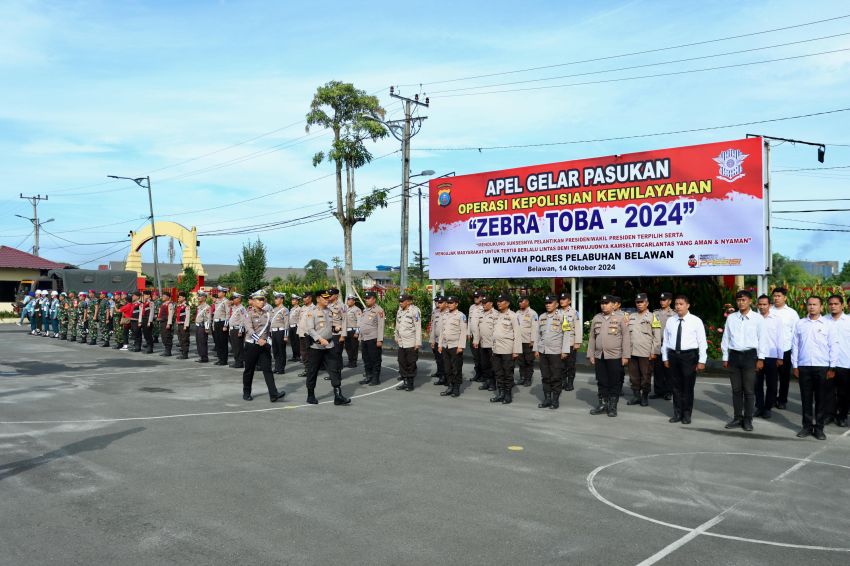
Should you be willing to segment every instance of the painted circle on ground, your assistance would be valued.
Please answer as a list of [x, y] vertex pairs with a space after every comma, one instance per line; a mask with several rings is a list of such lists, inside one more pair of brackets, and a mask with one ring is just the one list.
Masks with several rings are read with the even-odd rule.
[[[658, 519], [632, 510], [613, 502], [600, 493], [595, 484], [596, 478], [602, 473], [627, 463], [656, 458], [690, 456], [712, 456], [716, 457], [727, 456], [762, 458], [789, 461], [801, 464], [819, 465], [850, 470], [850, 466], [846, 465], [787, 456], [734, 452], [684, 452], [680, 453], [668, 453], [645, 455], [624, 458], [598, 467], [588, 474], [586, 481], [588, 489], [595, 498], [610, 507], [632, 517], [655, 524], [686, 532], [692, 532], [695, 527], [690, 527]], [[796, 549], [828, 551], [850, 553], [850, 548], [799, 544], [732, 535], [708, 531], [704, 531], [699, 535], [729, 540]]]

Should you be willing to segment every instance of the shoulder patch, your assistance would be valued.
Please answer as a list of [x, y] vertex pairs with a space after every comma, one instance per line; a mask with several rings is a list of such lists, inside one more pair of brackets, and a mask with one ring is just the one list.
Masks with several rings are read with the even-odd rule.
[[467, 317], [462, 312], [461, 314], [461, 319], [465, 322], [467, 321]]

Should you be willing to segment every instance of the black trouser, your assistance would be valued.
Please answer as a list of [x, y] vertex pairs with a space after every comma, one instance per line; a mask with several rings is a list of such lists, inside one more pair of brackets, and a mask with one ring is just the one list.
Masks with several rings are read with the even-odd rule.
[[373, 339], [363, 340], [360, 341], [365, 372], [364, 376], [375, 380], [379, 380], [381, 371], [382, 355], [382, 348], [377, 347], [377, 338]]
[[835, 368], [836, 375], [834, 379], [837, 396], [836, 416], [841, 419], [848, 419], [848, 409], [850, 409], [850, 369], [846, 368]]
[[652, 369], [653, 364], [650, 361], [648, 357], [631, 356], [628, 367], [630, 380], [631, 389], [636, 393], [641, 392], [649, 393], [651, 389]]
[[228, 332], [224, 329], [225, 321], [215, 321], [213, 324], [213, 335], [214, 349], [219, 362], [226, 363], [228, 359]]
[[141, 328], [145, 339], [147, 351], [152, 353], [153, 349], [153, 325], [150, 323], [142, 323]]
[[271, 332], [271, 343], [274, 360], [274, 371], [282, 374], [285, 370], [286, 360], [286, 344], [285, 340], [286, 336], [286, 331], [282, 329]]
[[305, 370], [310, 359], [310, 351], [308, 338], [305, 336], [298, 338], [299, 342], [299, 349], [302, 362], [305, 366]]
[[661, 355], [657, 354], [654, 363], [653, 373], [654, 381], [654, 391], [656, 396], [662, 397], [672, 393], [672, 381], [670, 369], [665, 366]]
[[190, 330], [182, 325], [178, 326], [178, 340], [180, 351], [182, 356], [188, 357], [190, 337]]
[[774, 406], [776, 402], [777, 386], [777, 358], [765, 358], [762, 370], [756, 372], [755, 403], [757, 409], [763, 412], [770, 411]]
[[446, 372], [446, 380], [449, 385], [462, 385], [462, 379], [463, 351], [458, 352], [458, 348], [452, 348], [444, 347], [443, 350], [444, 369]]
[[562, 379], [562, 387], [574, 381], [576, 373], [576, 360], [578, 351], [571, 347], [567, 358], [563, 362], [561, 371]]
[[[230, 349], [233, 351], [234, 365], [237, 366], [244, 364], [244, 358], [243, 354], [244, 350], [244, 337], [241, 333], [240, 329], [237, 328], [229, 330], [229, 335]], [[228, 354], [227, 351], [227, 346], [225, 346], [224, 352], [225, 352], [223, 361], [227, 361]], [[221, 361], [221, 356], [219, 353], [219, 360]], [[228, 337], [226, 333], [224, 337]], [[225, 344], [228, 342], [225, 339]]]
[[133, 349], [137, 351], [141, 350], [142, 336], [140, 325], [138, 321], [134, 319], [131, 322], [131, 330]]
[[479, 351], [481, 372], [481, 377], [488, 385], [492, 382], [493, 386], [495, 386], [495, 381], [493, 364], [492, 353], [492, 348], [483, 348], [479, 346], [478, 351]]
[[539, 361], [544, 394], [545, 393], [560, 393], [562, 390], [562, 368], [564, 360], [562, 360], [560, 354], [540, 354]]
[[436, 371], [437, 377], [443, 377], [446, 375], [445, 371], [443, 355], [439, 352], [438, 347], [436, 344], [432, 345], [432, 350], [434, 357], [436, 365]]
[[300, 345], [300, 340], [297, 334], [297, 326], [289, 326], [289, 331], [288, 335], [289, 339], [289, 342], [292, 354], [292, 359], [296, 360], [301, 358]]
[[255, 369], [259, 369], [263, 373], [270, 397], [273, 401], [278, 396], [278, 392], [271, 368], [271, 349], [269, 345], [259, 346], [258, 344], [246, 343], [244, 347], [244, 363], [245, 365], [243, 373], [243, 395], [250, 395], [252, 390], [252, 385]]
[[332, 348], [309, 348], [308, 373], [306, 381], [306, 385], [308, 392], [314, 392], [320, 367], [323, 365], [329, 373], [332, 387], [341, 387], [341, 380], [340, 369], [338, 365], [338, 357]]
[[203, 360], [208, 361], [208, 336], [206, 328], [202, 325], [196, 325], [196, 343], [197, 353], [200, 359]]
[[742, 351], [730, 350], [729, 355], [728, 366], [731, 371], [730, 379], [732, 390], [734, 418], [753, 418], [755, 399], [755, 367], [757, 359], [757, 350]]
[[482, 375], [481, 352], [481, 348], [473, 348], [472, 352], [474, 363], [474, 377], [480, 378]]
[[603, 358], [597, 358], [594, 364], [598, 395], [604, 398], [612, 396], [619, 396], [621, 391], [624, 378], [624, 368], [622, 364], [622, 358], [605, 359], [603, 354]]
[[782, 366], [778, 368], [779, 384], [777, 400], [777, 404], [787, 404], [792, 370], [791, 357], [791, 351], [789, 350], [784, 352], [784, 362]]
[[534, 372], [534, 355], [533, 348], [531, 343], [522, 343], [522, 352], [519, 357], [519, 374], [522, 381], [531, 380]]
[[345, 346], [348, 361], [348, 365], [353, 366], [357, 363], [359, 344], [359, 340], [355, 330], [348, 330], [346, 335]]
[[682, 417], [690, 417], [693, 409], [694, 399], [694, 391], [696, 376], [696, 367], [698, 363], [699, 353], [697, 349], [692, 350], [668, 351], [668, 361], [670, 365], [674, 410], [675, 415]]
[[169, 326], [163, 320], [161, 323], [161, 333], [162, 341], [165, 353], [170, 355], [172, 353], [173, 339], [174, 332], [173, 327]]
[[331, 340], [334, 347], [333, 350], [336, 356], [337, 356], [338, 366], [341, 369], [343, 365], [343, 352], [345, 348], [345, 342], [340, 340], [344, 336], [337, 334], [333, 334]]
[[415, 379], [417, 371], [417, 365], [419, 350], [412, 347], [408, 348], [400, 347], [398, 350], [398, 356], [399, 372], [402, 379]]
[[514, 385], [514, 379], [513, 375], [515, 362], [512, 354], [500, 354], [492, 353], [491, 358], [497, 389], [501, 389], [507, 391], [511, 391]]
[[828, 368], [817, 366], [799, 366], [798, 370], [799, 374], [799, 383], [802, 405], [802, 425], [804, 429], [823, 431], [826, 415], [826, 397], [828, 390], [826, 375]]

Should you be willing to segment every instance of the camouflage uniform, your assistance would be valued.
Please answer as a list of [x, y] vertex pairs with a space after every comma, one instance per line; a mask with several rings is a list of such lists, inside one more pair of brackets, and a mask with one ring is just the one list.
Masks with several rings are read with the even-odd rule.
[[98, 332], [96, 341], [105, 346], [109, 346], [109, 341], [108, 322], [107, 322], [110, 309], [110, 302], [108, 298], [104, 298], [99, 301], [99, 304], [97, 318], [97, 326]]
[[90, 345], [95, 345], [97, 338], [97, 319], [96, 314], [98, 303], [98, 299], [94, 297], [90, 297], [88, 305], [87, 312], [88, 340]]
[[110, 334], [110, 338], [114, 338], [115, 344], [115, 348], [120, 348], [124, 342], [124, 329], [121, 323], [122, 319], [122, 314], [118, 311], [124, 304], [123, 298], [119, 296], [120, 297], [115, 298], [112, 307], [111, 315], [112, 319], [112, 324]]
[[77, 297], [69, 297], [67, 304], [67, 338], [72, 342], [77, 340], [78, 328], [78, 313], [77, 309], [78, 301]]
[[68, 324], [69, 314], [68, 310], [70, 302], [66, 295], [61, 297], [57, 315], [59, 326], [59, 336], [60, 340], [66, 340], [68, 333]]
[[86, 316], [88, 305], [88, 298], [86, 295], [86, 298], [79, 301], [77, 308], [77, 341], [84, 343], [86, 340], [87, 335], [86, 322]]

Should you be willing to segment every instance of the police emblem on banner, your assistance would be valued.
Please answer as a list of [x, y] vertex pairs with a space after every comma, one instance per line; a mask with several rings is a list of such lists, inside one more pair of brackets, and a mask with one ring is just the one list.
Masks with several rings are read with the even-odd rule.
[[718, 179], [731, 183], [745, 176], [742, 165], [748, 155], [737, 149], [727, 149], [718, 156], [712, 159], [719, 165], [719, 170]]
[[448, 206], [451, 202], [451, 183], [445, 183], [437, 186], [437, 201], [440, 207], [444, 207]]

